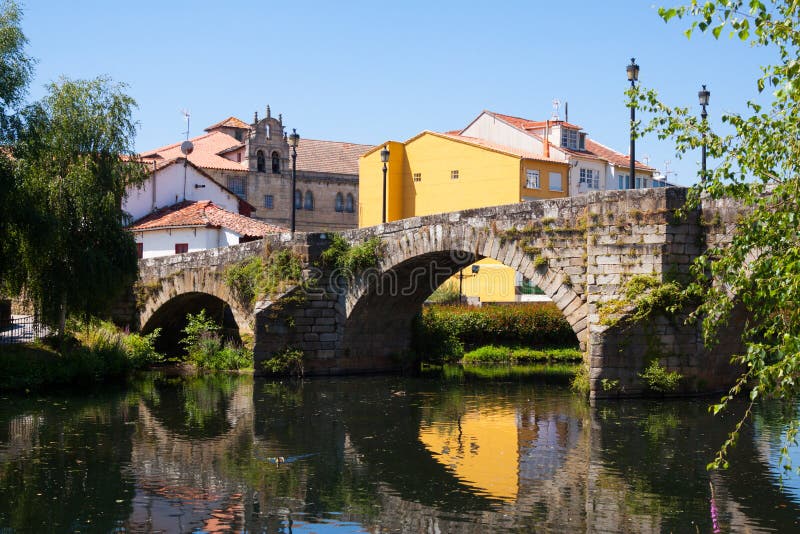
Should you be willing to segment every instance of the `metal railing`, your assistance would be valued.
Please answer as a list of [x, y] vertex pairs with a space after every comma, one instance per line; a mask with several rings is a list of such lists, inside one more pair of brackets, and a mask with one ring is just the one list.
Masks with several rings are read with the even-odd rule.
[[10, 320], [6, 321], [0, 322], [0, 344], [7, 344], [31, 342], [46, 336], [50, 331], [41, 323], [35, 315], [12, 315]]

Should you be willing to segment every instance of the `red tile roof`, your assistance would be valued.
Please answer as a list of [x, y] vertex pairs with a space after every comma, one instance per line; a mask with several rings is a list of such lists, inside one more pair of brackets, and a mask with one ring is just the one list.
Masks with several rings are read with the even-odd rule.
[[[551, 147], [579, 157], [588, 157], [605, 160], [612, 164], [619, 166], [629, 166], [629, 156], [616, 151], [591, 139], [587, 136], [585, 140], [585, 151], [575, 150], [555, 145], [551, 145]], [[545, 126], [545, 121], [534, 121], [526, 119], [487, 111], [491, 115], [495, 116], [517, 128], [524, 130], [531, 135], [540, 139], [542, 138], [534, 133], [530, 130], [539, 129]], [[580, 130], [581, 127], [562, 121], [550, 121], [551, 126], [557, 124]], [[654, 172], [656, 169], [652, 168], [637, 161], [635, 164], [637, 169]]]
[[250, 129], [250, 126], [239, 119], [232, 116], [228, 118], [215, 124], [208, 127], [203, 130], [208, 132], [215, 129], [225, 127], [246, 129]]
[[[516, 127], [527, 130], [544, 128], [547, 121], [535, 121], [523, 118], [491, 112], [487, 112]], [[582, 127], [560, 120], [550, 120], [549, 122], [551, 126], [559, 125], [578, 130], [582, 130]]]
[[326, 173], [358, 175], [358, 158], [371, 149], [373, 145], [366, 145], [342, 142], [305, 139], [301, 137], [297, 150], [297, 169], [302, 171]]
[[[214, 169], [247, 172], [247, 168], [244, 163], [235, 162], [218, 155], [227, 151], [232, 148], [240, 147], [242, 143], [231, 136], [218, 131], [214, 131], [191, 139], [194, 149], [187, 159], [198, 167]], [[183, 158], [180, 148], [182, 142], [178, 142], [143, 153], [141, 158], [148, 159], [160, 158], [169, 159]]]
[[272, 233], [288, 231], [288, 229], [266, 223], [224, 210], [207, 199], [203, 201], [184, 201], [165, 208], [160, 209], [140, 219], [130, 226], [128, 230], [141, 231], [180, 227], [200, 227], [229, 229], [242, 236], [253, 237], [260, 237]]

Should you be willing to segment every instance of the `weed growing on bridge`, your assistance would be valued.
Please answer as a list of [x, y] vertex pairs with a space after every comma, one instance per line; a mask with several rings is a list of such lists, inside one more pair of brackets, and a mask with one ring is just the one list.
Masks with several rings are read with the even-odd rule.
[[302, 262], [300, 257], [287, 249], [270, 253], [267, 257], [254, 257], [231, 266], [225, 271], [225, 281], [240, 302], [247, 307], [252, 307], [257, 300], [286, 291], [289, 287], [299, 284], [302, 276]]
[[344, 276], [349, 278], [368, 268], [377, 267], [384, 254], [384, 245], [379, 237], [373, 237], [357, 245], [351, 245], [345, 238], [338, 234], [331, 234], [331, 244], [321, 255], [322, 266], [329, 269], [334, 269]]
[[695, 292], [674, 281], [662, 282], [652, 275], [643, 275], [639, 274], [631, 277], [620, 289], [625, 298], [606, 301], [600, 305], [600, 323], [609, 326], [613, 326], [623, 323], [636, 323], [653, 317], [658, 314], [672, 316], [692, 302], [695, 297]]
[[662, 393], [667, 393], [676, 391], [682, 378], [681, 374], [677, 372], [668, 372], [664, 367], [660, 365], [657, 359], [653, 359], [650, 364], [639, 376], [644, 380], [651, 391]]

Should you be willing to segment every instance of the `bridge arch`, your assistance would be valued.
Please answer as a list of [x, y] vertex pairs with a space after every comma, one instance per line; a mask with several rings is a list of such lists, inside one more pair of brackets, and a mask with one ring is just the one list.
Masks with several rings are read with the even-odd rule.
[[242, 334], [252, 334], [250, 312], [242, 306], [225, 283], [221, 273], [205, 269], [190, 269], [177, 272], [171, 276], [154, 281], [143, 292], [146, 296], [140, 304], [141, 310], [139, 317], [142, 333], [148, 333], [161, 326], [162, 332], [157, 344], [162, 351], [175, 352], [180, 333], [184, 327], [187, 313], [197, 314], [203, 309], [223, 327], [223, 335], [240, 341]]
[[[351, 357], [398, 354], [408, 349], [413, 318], [418, 314], [423, 303], [437, 287], [461, 269], [483, 258], [491, 258], [516, 271], [540, 287], [562, 312], [584, 349], [588, 338], [588, 307], [583, 293], [586, 266], [575, 266], [571, 258], [560, 258], [554, 249], [545, 247], [544, 242], [553, 238], [552, 228], [528, 224], [524, 230], [524, 238], [520, 237], [522, 229], [514, 225], [504, 228], [500, 223], [478, 227], [462, 224], [437, 224], [412, 228], [383, 237], [384, 254], [379, 266], [360, 274], [348, 287], [344, 295], [344, 326], [342, 334], [342, 350]], [[562, 238], [571, 241], [571, 248], [580, 259], [585, 249], [585, 232], [569, 230]], [[360, 237], [355, 231], [349, 238], [356, 240]]]

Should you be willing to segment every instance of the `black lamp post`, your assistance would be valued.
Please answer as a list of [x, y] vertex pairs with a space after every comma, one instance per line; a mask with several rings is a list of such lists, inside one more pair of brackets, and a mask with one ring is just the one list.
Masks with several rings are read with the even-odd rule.
[[296, 133], [296, 129], [293, 128], [293, 133], [289, 135], [288, 139], [290, 147], [292, 148], [292, 183], [291, 192], [292, 190], [291, 199], [291, 233], [295, 233], [296, 223], [296, 166], [297, 148], [299, 144], [300, 135]]
[[386, 223], [387, 219], [387, 165], [389, 158], [389, 151], [386, 145], [380, 152], [381, 160], [383, 164], [383, 202], [382, 219], [382, 223]]
[[[627, 188], [635, 189], [635, 143], [634, 134], [635, 112], [635, 102], [632, 101], [630, 111], [631, 128], [630, 137], [630, 180]], [[631, 58], [631, 63], [626, 67], [627, 77], [631, 84], [631, 88], [635, 88], [635, 83], [638, 79], [639, 67], [635, 62], [635, 58]]]
[[702, 108], [701, 116], [703, 123], [702, 142], [701, 151], [702, 149], [702, 154], [701, 158], [702, 166], [701, 180], [705, 179], [706, 175], [706, 140], [705, 125], [707, 118], [706, 106], [709, 104], [710, 92], [706, 89], [706, 85], [702, 85], [702, 89], [698, 93], [699, 102]]

